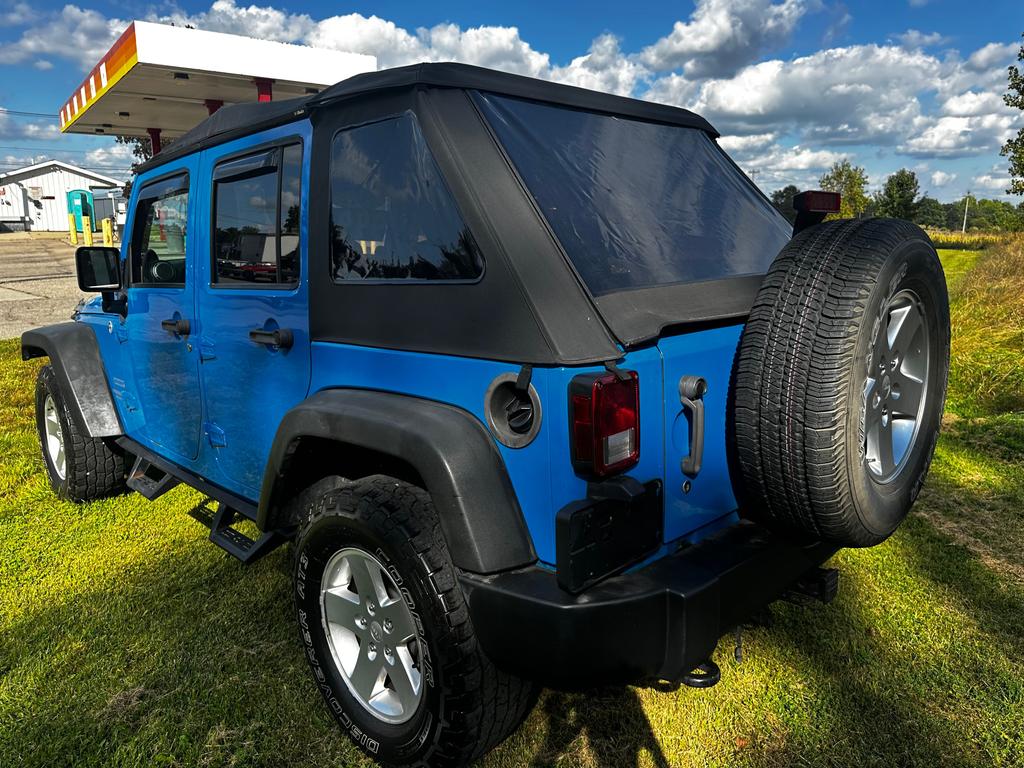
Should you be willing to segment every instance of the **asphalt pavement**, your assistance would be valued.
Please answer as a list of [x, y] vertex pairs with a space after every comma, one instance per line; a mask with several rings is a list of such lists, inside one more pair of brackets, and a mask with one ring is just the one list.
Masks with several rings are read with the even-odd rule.
[[0, 233], [0, 339], [18, 337], [23, 331], [43, 325], [69, 320], [79, 300], [87, 296], [77, 288], [74, 261], [75, 247], [67, 243], [67, 235], [62, 233]]

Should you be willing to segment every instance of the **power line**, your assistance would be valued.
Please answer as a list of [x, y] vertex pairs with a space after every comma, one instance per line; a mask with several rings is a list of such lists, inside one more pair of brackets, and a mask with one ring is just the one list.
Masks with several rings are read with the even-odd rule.
[[53, 113], [42, 113], [8, 109], [6, 108], [0, 107], [0, 114], [2, 114], [19, 117], [32, 117], [53, 119], [57, 117], [57, 115]]

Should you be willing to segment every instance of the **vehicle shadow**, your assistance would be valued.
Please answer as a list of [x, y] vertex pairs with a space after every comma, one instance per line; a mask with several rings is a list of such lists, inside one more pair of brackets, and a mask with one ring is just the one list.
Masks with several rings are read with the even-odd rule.
[[641, 765], [641, 755], [646, 752], [650, 759], [642, 764], [668, 768], [669, 764], [655, 735], [637, 693], [629, 687], [593, 689], [584, 693], [566, 693], [555, 691], [547, 691], [538, 705], [546, 722], [547, 735], [533, 754], [530, 764], [531, 768], [540, 768], [562, 762], [560, 758], [576, 748], [578, 740], [585, 738], [595, 768], [611, 768]]

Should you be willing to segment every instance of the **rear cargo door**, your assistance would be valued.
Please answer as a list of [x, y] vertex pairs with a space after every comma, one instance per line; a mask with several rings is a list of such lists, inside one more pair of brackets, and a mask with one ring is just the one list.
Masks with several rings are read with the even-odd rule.
[[[726, 449], [726, 414], [730, 374], [742, 327], [734, 325], [661, 338], [658, 344], [663, 363], [665, 403], [665, 540], [669, 541], [692, 532], [735, 510], [736, 503], [731, 484]], [[680, 379], [687, 376], [703, 377], [708, 385], [702, 398], [693, 400], [695, 407], [683, 405], [679, 390]], [[696, 428], [699, 419], [695, 409], [703, 408], [703, 455], [699, 470], [684, 474], [682, 461], [697, 450], [701, 436]]]

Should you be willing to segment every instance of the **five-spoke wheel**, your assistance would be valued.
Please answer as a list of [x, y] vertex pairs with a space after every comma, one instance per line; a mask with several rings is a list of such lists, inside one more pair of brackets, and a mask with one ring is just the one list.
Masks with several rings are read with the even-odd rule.
[[422, 694], [422, 669], [415, 624], [411, 613], [393, 577], [373, 555], [359, 548], [347, 547], [337, 552], [327, 563], [321, 588], [322, 622], [333, 657], [344, 681], [355, 699], [372, 714], [386, 722], [401, 723], [409, 719], [416, 710]]
[[865, 439], [864, 451], [865, 463], [871, 475], [879, 482], [888, 482], [898, 475], [905, 465], [919, 432], [919, 426], [925, 406], [929, 368], [929, 346], [928, 329], [920, 299], [912, 290], [904, 289], [895, 294], [884, 306], [878, 331], [872, 349], [864, 391]]

